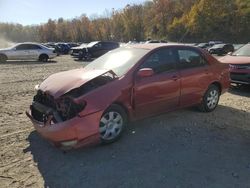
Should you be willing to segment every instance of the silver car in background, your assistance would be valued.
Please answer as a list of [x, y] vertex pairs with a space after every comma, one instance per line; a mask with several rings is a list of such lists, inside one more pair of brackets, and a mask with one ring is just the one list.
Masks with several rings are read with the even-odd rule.
[[43, 45], [36, 43], [19, 43], [12, 47], [4, 49], [0, 49], [0, 63], [6, 62], [8, 60], [38, 60], [43, 62], [47, 62], [49, 58], [50, 59], [51, 59], [57, 56], [57, 55], [54, 48], [49, 48]]

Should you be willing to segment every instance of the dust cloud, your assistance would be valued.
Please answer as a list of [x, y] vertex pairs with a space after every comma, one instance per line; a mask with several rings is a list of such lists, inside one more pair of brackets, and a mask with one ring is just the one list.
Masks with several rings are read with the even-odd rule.
[[15, 43], [6, 39], [5, 38], [0, 36], [0, 49], [3, 48], [7, 48], [13, 46]]

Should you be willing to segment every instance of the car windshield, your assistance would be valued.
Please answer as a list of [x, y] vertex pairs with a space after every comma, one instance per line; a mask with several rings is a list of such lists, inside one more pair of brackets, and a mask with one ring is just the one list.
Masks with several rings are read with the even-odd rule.
[[87, 47], [91, 47], [98, 43], [99, 42], [89, 42], [91, 43], [87, 44]]
[[98, 58], [86, 66], [85, 69], [88, 70], [100, 69], [111, 70], [119, 77], [120, 77], [129, 71], [129, 69], [133, 67], [143, 56], [149, 52], [149, 50], [145, 49], [140, 49], [128, 47], [123, 47], [116, 49], [109, 52]]
[[84, 43], [79, 46], [81, 47], [86, 47], [87, 45], [88, 44]]
[[240, 48], [231, 55], [235, 56], [250, 56], [250, 44], [248, 44]]

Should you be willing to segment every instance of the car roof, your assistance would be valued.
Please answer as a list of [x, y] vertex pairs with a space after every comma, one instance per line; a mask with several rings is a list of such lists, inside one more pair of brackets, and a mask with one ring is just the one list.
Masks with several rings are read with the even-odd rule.
[[17, 43], [16, 45], [27, 44], [36, 45], [40, 45], [41, 47], [41, 44], [40, 43], [30, 42], [25, 42], [21, 43]]

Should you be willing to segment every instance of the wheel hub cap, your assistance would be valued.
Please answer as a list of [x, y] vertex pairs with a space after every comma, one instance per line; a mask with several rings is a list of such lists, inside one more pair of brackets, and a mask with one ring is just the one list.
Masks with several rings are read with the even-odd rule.
[[103, 115], [100, 121], [100, 126], [99, 131], [101, 135], [101, 138], [105, 140], [109, 140], [113, 139], [119, 135], [122, 129], [123, 124], [123, 120], [121, 115], [117, 112], [111, 112], [113, 111], [109, 112], [108, 112]]
[[218, 102], [219, 96], [218, 92], [216, 90], [212, 90], [212, 92], [211, 90], [207, 98], [207, 105], [209, 109], [211, 109], [215, 108]]

